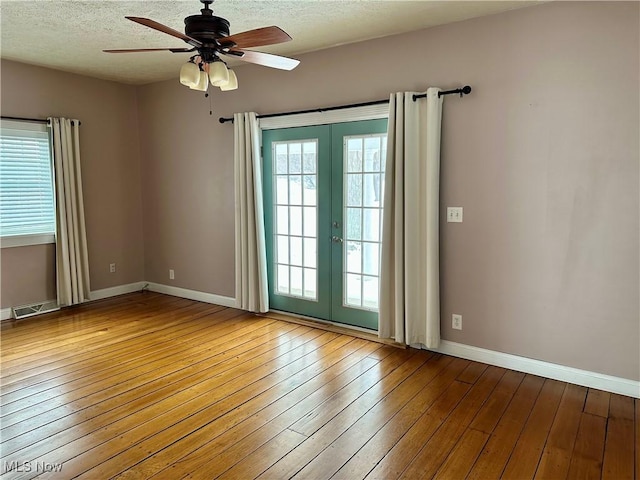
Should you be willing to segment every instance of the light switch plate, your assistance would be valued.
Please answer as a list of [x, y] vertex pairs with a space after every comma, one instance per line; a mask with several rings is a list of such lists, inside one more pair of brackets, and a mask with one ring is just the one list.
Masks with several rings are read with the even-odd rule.
[[463, 207], [447, 207], [447, 222], [452, 223], [462, 223], [463, 221]]

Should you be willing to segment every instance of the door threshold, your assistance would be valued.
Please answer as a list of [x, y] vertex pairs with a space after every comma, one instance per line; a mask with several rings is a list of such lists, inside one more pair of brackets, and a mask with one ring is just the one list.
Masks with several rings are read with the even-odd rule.
[[398, 343], [392, 340], [379, 338], [377, 334], [369, 330], [359, 327], [336, 323], [329, 321], [276, 310], [271, 310], [266, 313], [257, 313], [256, 315], [316, 328], [335, 333], [347, 335], [391, 346], [398, 348], [405, 349], [406, 345]]

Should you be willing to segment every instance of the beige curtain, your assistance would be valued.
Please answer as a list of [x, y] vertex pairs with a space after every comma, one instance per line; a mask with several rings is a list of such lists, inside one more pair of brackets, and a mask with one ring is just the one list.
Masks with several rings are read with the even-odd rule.
[[77, 304], [89, 299], [90, 289], [89, 268], [83, 200], [79, 140], [79, 121], [62, 118], [49, 118], [51, 131], [55, 181], [56, 215], [56, 259], [58, 304], [62, 306]]
[[265, 237], [263, 211], [262, 173], [260, 154], [260, 132], [255, 112], [239, 113], [234, 115], [234, 139], [236, 227], [236, 295], [239, 308], [254, 312], [265, 312], [269, 311]]
[[379, 320], [379, 336], [414, 346], [438, 347], [440, 338], [439, 275], [439, 182], [442, 98], [438, 97], [439, 88], [428, 88], [426, 98], [413, 100], [414, 92], [391, 94], [388, 130], [388, 142], [384, 199]]

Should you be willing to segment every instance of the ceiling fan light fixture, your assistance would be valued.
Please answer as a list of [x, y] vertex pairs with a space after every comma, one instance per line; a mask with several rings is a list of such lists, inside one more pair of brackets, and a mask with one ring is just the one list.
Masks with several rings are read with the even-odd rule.
[[199, 80], [197, 84], [191, 87], [190, 88], [194, 90], [203, 91], [207, 91], [208, 85], [208, 81], [209, 81], [207, 73], [203, 71], [199, 71]]
[[179, 39], [188, 44], [188, 48], [160, 48], [103, 50], [109, 53], [121, 53], [167, 51], [174, 53], [194, 53], [188, 62], [182, 65], [180, 72], [180, 83], [194, 90], [207, 92], [209, 83], [225, 91], [238, 89], [238, 82], [235, 73], [228, 69], [223, 59], [229, 56], [246, 62], [283, 70], [293, 70], [300, 62], [295, 59], [247, 49], [255, 47], [279, 44], [292, 40], [286, 32], [277, 26], [268, 26], [230, 35], [230, 24], [228, 20], [214, 15], [210, 7], [214, 0], [200, 0], [204, 5], [199, 14], [187, 16], [184, 20], [185, 28], [184, 33], [149, 18], [130, 16], [124, 17], [136, 23]]
[[238, 88], [238, 84], [237, 77], [234, 71], [230, 69], [228, 70], [229, 76], [228, 82], [220, 86], [221, 91], [228, 91], [235, 90]]
[[230, 71], [222, 61], [216, 61], [209, 64], [209, 77], [210, 81], [213, 86], [220, 86], [229, 82], [230, 75]]
[[180, 72], [180, 83], [186, 86], [193, 87], [199, 84], [200, 78], [200, 71], [197, 65], [190, 61], [182, 65]]

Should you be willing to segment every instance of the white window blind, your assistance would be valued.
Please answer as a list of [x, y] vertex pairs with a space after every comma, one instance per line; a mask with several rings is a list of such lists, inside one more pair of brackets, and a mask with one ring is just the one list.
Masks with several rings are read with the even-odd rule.
[[26, 238], [17, 243], [11, 241], [21, 237], [48, 236], [51, 242], [55, 233], [55, 210], [53, 190], [52, 167], [49, 135], [46, 124], [2, 120], [0, 131], [0, 235], [2, 239], [2, 246], [12, 246], [46, 242], [47, 240], [34, 242]]

